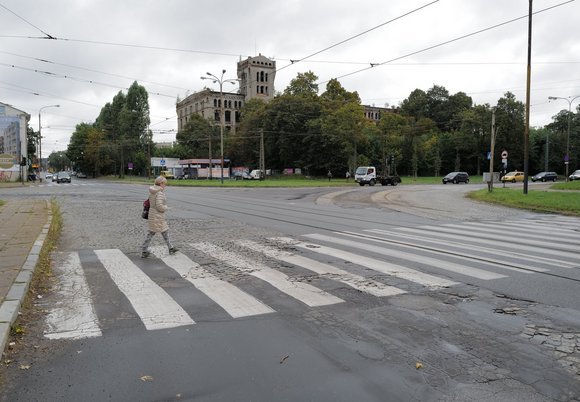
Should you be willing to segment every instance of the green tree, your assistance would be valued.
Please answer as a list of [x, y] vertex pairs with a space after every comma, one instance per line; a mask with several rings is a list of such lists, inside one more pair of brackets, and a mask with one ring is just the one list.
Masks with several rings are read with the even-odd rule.
[[176, 138], [178, 145], [186, 151], [189, 158], [209, 158], [209, 140], [211, 137], [212, 153], [212, 158], [219, 154], [220, 142], [219, 144], [220, 134], [220, 128], [203, 117], [197, 114], [193, 114], [183, 128], [177, 133]]
[[312, 98], [317, 97], [318, 91], [318, 84], [315, 82], [319, 79], [315, 74], [309, 71], [305, 73], [298, 73], [297, 77], [291, 81], [287, 88], [283, 91], [284, 95], [289, 95]]

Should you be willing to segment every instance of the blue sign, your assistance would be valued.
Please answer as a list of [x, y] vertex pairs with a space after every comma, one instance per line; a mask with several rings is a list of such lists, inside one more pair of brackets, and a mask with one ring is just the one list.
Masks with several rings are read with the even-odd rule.
[[163, 166], [165, 166], [166, 161], [163, 159], [160, 160], [160, 165]]
[[567, 162], [569, 162], [569, 155], [565, 155], [564, 157], [564, 161]]

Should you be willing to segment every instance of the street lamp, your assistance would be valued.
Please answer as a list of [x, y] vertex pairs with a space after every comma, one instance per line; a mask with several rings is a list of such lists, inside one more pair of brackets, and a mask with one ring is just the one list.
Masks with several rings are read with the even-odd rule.
[[[215, 83], [219, 83], [220, 89], [220, 124], [221, 162], [221, 182], [223, 185], [224, 152], [224, 128], [225, 124], [224, 107], [223, 84], [228, 82], [234, 84], [239, 80], [235, 79], [228, 79], [224, 80], [223, 77], [226, 71], [224, 68], [220, 78], [208, 72], [206, 73], [207, 77], [204, 76], [200, 77], [203, 80], [211, 80]], [[210, 170], [211, 168], [211, 158], [210, 160]]]
[[567, 101], [569, 105], [568, 115], [567, 120], [567, 141], [566, 146], [565, 167], [566, 172], [565, 175], [565, 180], [568, 181], [569, 179], [569, 144], [570, 136], [571, 114], [571, 107], [572, 103], [575, 99], [580, 98], [580, 95], [573, 97], [559, 97], [549, 96], [548, 99], [553, 100], [561, 99]]
[[39, 131], [38, 129], [39, 137], [38, 139], [39, 143], [39, 161], [40, 171], [42, 171], [42, 147], [41, 143], [42, 139], [41, 130], [41, 111], [46, 108], [55, 107], [60, 107], [60, 105], [47, 105], [49, 106], [44, 106], [39, 109]]

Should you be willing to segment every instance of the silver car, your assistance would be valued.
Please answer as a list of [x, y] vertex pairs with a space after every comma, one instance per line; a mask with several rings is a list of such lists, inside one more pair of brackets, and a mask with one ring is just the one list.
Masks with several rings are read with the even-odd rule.
[[576, 170], [569, 176], [569, 180], [571, 181], [576, 180], [580, 180], [580, 170]]

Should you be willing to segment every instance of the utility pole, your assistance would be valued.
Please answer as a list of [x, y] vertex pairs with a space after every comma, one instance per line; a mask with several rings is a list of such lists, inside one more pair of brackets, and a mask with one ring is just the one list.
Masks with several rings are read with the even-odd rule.
[[491, 132], [490, 159], [490, 163], [489, 170], [490, 178], [488, 182], [488, 191], [491, 192], [493, 191], [493, 185], [494, 179], [493, 175], [494, 171], [494, 159], [495, 137], [495, 107], [492, 110]]
[[262, 178], [265, 179], [266, 175], [265, 166], [265, 161], [264, 140], [264, 135], [263, 128], [261, 128], [260, 131], [260, 170], [262, 174]]
[[528, 195], [528, 185], [529, 139], [530, 104], [530, 93], [531, 71], [531, 55], [532, 33], [532, 17], [533, 5], [532, 7], [533, 0], [529, 0], [528, 32], [528, 41], [527, 64], [527, 72], [526, 95], [526, 115], [525, 130], [524, 153], [524, 175], [523, 194]]

